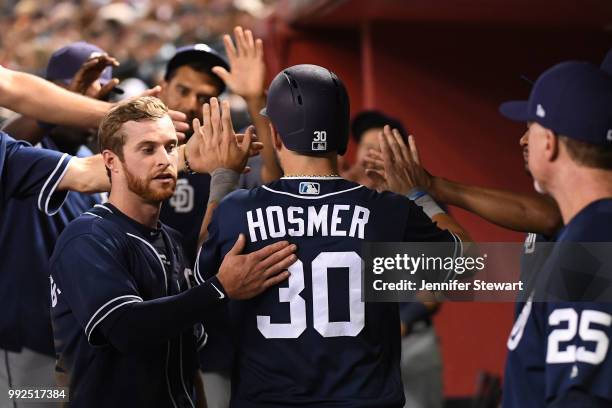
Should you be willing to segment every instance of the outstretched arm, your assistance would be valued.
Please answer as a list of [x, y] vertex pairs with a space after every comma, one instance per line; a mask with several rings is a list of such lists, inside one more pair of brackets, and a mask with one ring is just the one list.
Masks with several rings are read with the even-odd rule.
[[379, 136], [379, 142], [381, 150], [376, 160], [370, 159], [367, 163], [373, 163], [366, 171], [369, 176], [376, 179], [377, 183], [387, 190], [410, 197], [416, 204], [420, 206], [428, 217], [437, 224], [440, 229], [448, 230], [459, 237], [464, 243], [472, 240], [465, 229], [458, 224], [453, 218], [439, 207], [432, 197], [422, 191], [417, 191], [417, 186], [423, 185], [422, 179], [424, 171], [420, 165], [420, 161], [416, 147], [410, 143], [413, 139], [409, 136], [410, 148], [405, 144], [400, 134], [396, 129], [391, 129], [387, 124]]
[[[97, 127], [104, 116], [113, 105], [109, 103], [101, 101], [71, 92], [41, 78], [30, 74], [10, 70], [0, 66], [0, 105], [19, 113], [41, 121], [62, 125], [86, 128]], [[179, 135], [187, 129], [188, 125], [184, 123], [186, 116], [178, 111], [170, 111], [169, 114]], [[159, 89], [153, 88], [148, 94], [158, 93]]]
[[17, 112], [42, 121], [70, 126], [83, 127], [95, 127], [110, 108], [111, 104], [73, 93], [43, 79], [30, 74], [13, 71], [0, 66], [0, 105]]
[[454, 205], [476, 214], [489, 221], [498, 225], [515, 231], [540, 233], [546, 236], [554, 236], [562, 224], [561, 216], [558, 207], [552, 198], [535, 193], [520, 193], [497, 189], [462, 184], [439, 177], [433, 177], [430, 192], [439, 201]]
[[282, 171], [277, 161], [267, 120], [259, 113], [266, 106], [265, 87], [265, 74], [266, 68], [264, 60], [263, 44], [261, 39], [254, 39], [252, 32], [237, 26], [234, 30], [235, 45], [229, 35], [224, 35], [224, 43], [231, 69], [231, 73], [219, 66], [212, 69], [222, 79], [231, 90], [245, 99], [250, 117], [253, 123], [259, 141], [263, 142], [263, 149], [261, 153], [263, 161], [260, 177], [263, 184], [267, 183], [282, 177]]
[[[411, 160], [407, 161], [402, 171], [412, 182], [403, 186], [403, 193], [407, 193], [412, 189], [420, 189], [427, 192], [437, 201], [457, 206], [478, 215], [495, 224], [515, 231], [540, 233], [547, 236], [553, 236], [561, 224], [560, 213], [556, 204], [550, 197], [537, 194], [519, 193], [496, 189], [463, 184], [439, 177], [433, 176], [422, 166], [414, 138], [411, 134], [409, 138], [409, 155]], [[370, 176], [380, 179], [385, 179], [383, 154], [375, 151], [370, 151], [366, 160], [367, 172]]]

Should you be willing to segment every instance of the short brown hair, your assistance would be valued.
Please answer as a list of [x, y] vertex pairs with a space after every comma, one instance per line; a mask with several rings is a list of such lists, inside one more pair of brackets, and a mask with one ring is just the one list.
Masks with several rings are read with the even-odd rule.
[[112, 108], [104, 117], [99, 127], [98, 134], [99, 149], [101, 153], [105, 150], [110, 150], [116, 154], [123, 160], [123, 147], [125, 143], [125, 134], [120, 131], [123, 124], [130, 121], [140, 122], [141, 121], [161, 119], [168, 114], [168, 109], [164, 103], [158, 98], [147, 96], [130, 99]]
[[565, 146], [571, 159], [575, 162], [583, 166], [588, 167], [608, 170], [612, 170], [612, 146], [605, 145], [605, 146], [588, 143], [560, 135], [559, 138]]

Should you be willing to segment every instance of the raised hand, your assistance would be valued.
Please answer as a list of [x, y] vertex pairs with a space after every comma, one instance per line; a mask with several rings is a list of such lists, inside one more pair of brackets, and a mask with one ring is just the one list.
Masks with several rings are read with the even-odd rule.
[[239, 26], [234, 29], [235, 45], [230, 35], [225, 35], [223, 39], [225, 48], [229, 61], [231, 72], [220, 66], [212, 67], [213, 72], [218, 75], [233, 92], [248, 100], [250, 99], [263, 97], [265, 86], [265, 71], [266, 69], [264, 61], [263, 44], [261, 39], [254, 40], [251, 30], [244, 30]]
[[379, 152], [373, 150], [369, 151], [365, 159], [366, 169], [366, 173], [376, 181], [382, 184], [385, 189], [404, 195], [414, 188], [420, 188], [426, 190], [431, 189], [432, 176], [422, 167], [414, 138], [411, 134], [408, 138], [409, 148], [404, 142], [400, 134], [396, 129], [391, 129], [388, 125], [383, 128], [383, 132], [379, 136], [379, 140], [381, 151]]
[[112, 79], [106, 84], [94, 95], [87, 94], [88, 91], [93, 83], [100, 78], [103, 71], [109, 66], [117, 67], [119, 63], [115, 58], [111, 57], [106, 54], [103, 54], [90, 59], [84, 63], [76, 73], [68, 87], [70, 91], [96, 98], [97, 99], [102, 99], [107, 96], [110, 91], [120, 82], [115, 78]]
[[197, 172], [209, 173], [218, 168], [224, 168], [242, 172], [245, 168], [249, 156], [255, 150], [261, 149], [261, 144], [254, 141], [254, 132], [251, 126], [239, 141], [234, 131], [231, 119], [229, 102], [225, 101], [220, 104], [217, 98], [212, 97], [209, 103], [203, 104], [203, 124], [196, 118], [193, 122], [194, 133], [185, 147], [185, 153], [191, 169]]

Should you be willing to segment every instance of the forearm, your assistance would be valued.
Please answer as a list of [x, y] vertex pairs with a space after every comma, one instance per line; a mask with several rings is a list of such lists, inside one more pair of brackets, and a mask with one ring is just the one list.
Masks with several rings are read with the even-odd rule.
[[73, 157], [65, 174], [57, 188], [59, 190], [69, 190], [84, 193], [109, 192], [111, 187], [102, 156], [100, 154], [84, 158]]
[[8, 70], [0, 67], [0, 105], [27, 116], [46, 122], [78, 127], [96, 127], [102, 118], [112, 105], [104, 102], [73, 93], [43, 79], [30, 74]]
[[225, 304], [227, 297], [224, 293], [222, 299], [220, 293], [215, 288], [223, 290], [217, 278], [213, 277], [204, 283], [180, 294], [137, 303], [129, 304], [129, 310], [123, 312], [116, 322], [109, 327], [102, 326], [102, 330], [110, 343], [121, 352], [126, 353], [136, 350], [161, 344], [177, 336], [190, 327], [206, 319], [206, 314]]
[[263, 148], [261, 152], [263, 165], [262, 163], [260, 178], [263, 184], [279, 179], [282, 175], [282, 170], [279, 165], [275, 153], [272, 138], [267, 121], [259, 112], [265, 107], [266, 103], [265, 96], [260, 97], [247, 99], [247, 103], [248, 111], [254, 126], [259, 141], [263, 143]]
[[551, 236], [555, 234], [562, 222], [558, 208], [552, 199], [538, 194], [519, 193], [489, 188], [466, 185], [438, 177], [432, 179], [432, 186], [429, 192], [437, 201], [460, 207], [502, 227], [521, 232], [533, 232]]
[[208, 228], [215, 210], [220, 202], [225, 196], [238, 188], [240, 174], [234, 171], [226, 169], [217, 169], [211, 173], [211, 178], [209, 198], [204, 218], [201, 227], [198, 240], [198, 248], [202, 246], [208, 235]]

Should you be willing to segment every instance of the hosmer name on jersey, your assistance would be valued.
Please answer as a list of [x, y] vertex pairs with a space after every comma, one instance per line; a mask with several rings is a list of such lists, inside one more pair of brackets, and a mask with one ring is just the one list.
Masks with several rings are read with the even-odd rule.
[[361, 206], [340, 204], [326, 205], [302, 207], [292, 206], [284, 208], [280, 206], [270, 206], [247, 211], [248, 228], [251, 242], [273, 238], [281, 238], [287, 236], [299, 237], [304, 236], [324, 236], [351, 237], [365, 240], [365, 227], [369, 220], [370, 210]]

